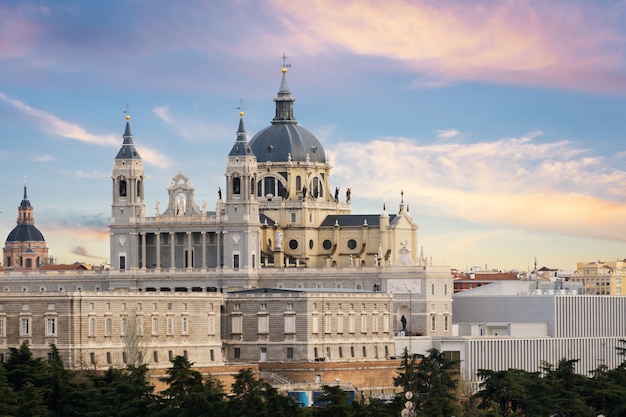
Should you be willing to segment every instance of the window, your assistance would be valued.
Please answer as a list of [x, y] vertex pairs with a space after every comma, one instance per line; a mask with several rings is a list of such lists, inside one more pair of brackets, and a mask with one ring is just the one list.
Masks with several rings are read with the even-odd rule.
[[331, 358], [331, 351], [330, 347], [326, 347], [326, 358], [330, 360]]
[[436, 330], [436, 317], [437, 316], [433, 315], [431, 317], [431, 330], [434, 331]]
[[6, 336], [5, 331], [6, 326], [5, 323], [5, 319], [6, 318], [2, 317], [0, 319], [0, 337], [2, 337]]
[[342, 334], [344, 331], [344, 319], [343, 314], [339, 314], [337, 317], [337, 333]]
[[258, 333], [261, 334], [265, 334], [269, 333], [269, 316], [267, 315], [262, 315], [258, 316]]
[[232, 333], [237, 334], [241, 334], [242, 332], [242, 316], [238, 315], [234, 316], [233, 315], [231, 319], [232, 329]]
[[125, 256], [120, 256], [119, 259], [119, 269], [121, 270], [125, 270], [125, 263], [126, 259]]
[[326, 334], [330, 334], [331, 332], [331, 317], [330, 315], [326, 315], [325, 318], [325, 326], [324, 330]]
[[287, 347], [286, 350], [286, 355], [287, 359], [293, 359], [294, 355], [293, 347]]
[[434, 295], [435, 293], [435, 285], [433, 282], [431, 285], [431, 294]]
[[315, 315], [313, 315], [312, 318], [312, 333], [316, 334], [317, 333], [319, 332], [319, 316]]
[[233, 194], [235, 194], [237, 195], [241, 193], [241, 180], [239, 177], [235, 177], [234, 179], [233, 177]]
[[127, 353], [128, 352], [124, 351], [122, 353], [122, 360], [124, 364], [127, 364], [128, 359], [127, 357]]
[[327, 239], [323, 241], [322, 245], [323, 249], [328, 250], [330, 250], [332, 247], [332, 242], [329, 240]]
[[107, 364], [112, 364], [112, 359], [111, 352], [106, 352], [106, 358]]
[[211, 362], [215, 361], [215, 359], [214, 350], [212, 349], [210, 349], [210, 360]]
[[340, 346], [339, 345], [338, 351], [339, 357], [342, 358], [343, 358], [343, 348]]
[[236, 347], [234, 349], [234, 358], [236, 359], [240, 359], [240, 348]]
[[355, 358], [353, 357], [355, 357], [355, 353], [354, 346], [351, 346], [350, 349], [351, 357]]
[[172, 316], [168, 316], [167, 319], [167, 335], [173, 335], [174, 331], [174, 319]]
[[354, 315], [350, 315], [349, 318], [349, 333], [355, 333], [356, 321], [356, 319]]
[[188, 327], [188, 317], [182, 317], [182, 326], [181, 333], [184, 335], [188, 335], [189, 330]]
[[127, 185], [126, 180], [122, 179], [121, 179], [119, 183], [119, 196], [122, 197], [126, 197], [127, 191]]
[[291, 223], [296, 223], [296, 213], [291, 211], [290, 216]]
[[289, 316], [285, 316], [284, 320], [285, 324], [285, 333], [287, 333], [292, 334], [296, 332], [296, 328], [295, 324], [296, 316], [294, 315], [287, 315]]
[[168, 352], [168, 360], [171, 361], [172, 361], [173, 357], [173, 352], [174, 351], [170, 350]]
[[448, 331], [448, 316], [446, 316], [448, 315], [444, 316], [444, 330], [447, 331]]
[[96, 318], [94, 317], [90, 317], [88, 323], [88, 335], [92, 337], [94, 337], [96, 334]]
[[96, 357], [94, 352], [90, 352], [90, 363], [93, 365], [97, 364], [96, 363]]
[[362, 349], [363, 356], [364, 358], [367, 357], [367, 353], [366, 346], [363, 346]]
[[372, 330], [374, 333], [378, 333], [379, 331], [379, 317], [378, 315], [374, 315], [372, 321]]
[[318, 352], [318, 348], [316, 347], [314, 347], [314, 357], [317, 358], [319, 357]]
[[112, 334], [112, 318], [108, 317], [105, 320], [105, 335], [107, 336], [111, 336]]
[[137, 335], [143, 335], [143, 317], [137, 317], [136, 322], [137, 331]]
[[158, 351], [153, 351], [153, 362], [157, 363], [159, 361], [158, 358]]
[[347, 244], [347, 245], [349, 249], [354, 250], [356, 248], [357, 244], [356, 240], [352, 239], [350, 239]]
[[121, 320], [120, 333], [123, 337], [124, 336], [127, 334], [128, 330], [128, 318], [126, 317], [122, 317]]
[[156, 317], [152, 317], [152, 335], [158, 335], [159, 331], [159, 323], [158, 316], [154, 316]]
[[215, 331], [216, 331], [215, 327], [216, 323], [216, 317], [212, 315], [208, 317], [208, 334], [211, 335], [215, 335]]
[[291, 239], [289, 242], [289, 248], [292, 250], [296, 250], [298, 247], [298, 241], [294, 239]]
[[46, 336], [56, 336], [56, 318], [54, 317], [47, 317], [46, 320]]
[[362, 314], [361, 317], [361, 333], [367, 333], [367, 316], [364, 314]]
[[240, 260], [240, 255], [238, 254], [233, 254], [233, 268], [239, 268]]

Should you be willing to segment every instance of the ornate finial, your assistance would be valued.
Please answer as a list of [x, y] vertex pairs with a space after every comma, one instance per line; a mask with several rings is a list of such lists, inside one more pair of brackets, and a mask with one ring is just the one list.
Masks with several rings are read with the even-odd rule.
[[287, 72], [287, 68], [290, 68], [291, 66], [291, 64], [288, 64], [286, 63], [287, 57], [285, 53], [282, 54], [281, 58], [283, 61], [282, 71], [283, 73]]
[[240, 98], [240, 103], [239, 107], [236, 108], [241, 111], [239, 113], [240, 117], [243, 117], [244, 114], [243, 109], [243, 100], [244, 99]]
[[126, 102], [126, 109], [122, 112], [127, 115], [125, 117], [125, 118], [127, 121], [130, 120], [129, 108], [129, 104], [130, 103]]
[[401, 191], [401, 201], [402, 205], [404, 202], [404, 198], [403, 200], [404, 193], [402, 189]]

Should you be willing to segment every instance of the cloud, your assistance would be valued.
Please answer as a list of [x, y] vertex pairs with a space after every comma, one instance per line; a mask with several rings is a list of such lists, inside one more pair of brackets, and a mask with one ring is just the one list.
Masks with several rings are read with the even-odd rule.
[[235, 136], [233, 126], [227, 127], [221, 124], [213, 124], [202, 122], [184, 115], [170, 115], [170, 109], [166, 106], [157, 106], [152, 111], [164, 122], [174, 130], [177, 137], [193, 141], [207, 141], [211, 142], [222, 141], [226, 138], [230, 138], [234, 140]]
[[48, 162], [52, 161], [56, 159], [53, 155], [36, 155], [32, 157], [31, 160], [37, 162]]
[[626, 171], [606, 157], [590, 157], [590, 150], [581, 148], [568, 141], [540, 142], [536, 139], [541, 133], [533, 132], [522, 137], [504, 138], [493, 142], [459, 143], [442, 142], [428, 145], [419, 145], [415, 140], [407, 138], [384, 138], [362, 144], [343, 142], [327, 150], [334, 162], [333, 181], [352, 187], [354, 201], [361, 199], [380, 202], [380, 196], [399, 196], [400, 190], [404, 190], [405, 201], [410, 202], [412, 212], [453, 218], [488, 225], [546, 230], [568, 235], [587, 236], [606, 239], [620, 239], [623, 235], [623, 229], [615, 226], [623, 224], [626, 213], [626, 192], [622, 189], [626, 179]]
[[383, 3], [379, 1], [349, 1], [319, 0], [302, 9], [298, 3], [285, 0], [274, 0], [273, 4], [289, 35], [284, 37], [294, 45], [308, 45], [303, 50], [320, 53], [324, 51], [342, 49], [357, 55], [388, 58], [403, 63], [406, 69], [416, 72], [416, 85], [439, 85], [450, 80], [475, 80], [516, 84], [549, 86], [607, 92], [626, 92], [626, 41], [624, 35], [626, 4], [618, 3], [573, 1], [569, 2], [469, 1], [422, 1], [392, 0]]
[[453, 138], [459, 135], [459, 131], [455, 129], [452, 129], [448, 130], [438, 130], [437, 133], [437, 137], [440, 139], [444, 140]]
[[[0, 99], [39, 123], [39, 127], [52, 136], [56, 136], [92, 145], [110, 147], [121, 147], [121, 141], [116, 135], [95, 135], [88, 132], [81, 126], [63, 120], [47, 112], [33, 108], [27, 104], [0, 92]], [[172, 161], [165, 155], [151, 148], [144, 146], [137, 146], [143, 161], [161, 168], [167, 168], [172, 165]]]

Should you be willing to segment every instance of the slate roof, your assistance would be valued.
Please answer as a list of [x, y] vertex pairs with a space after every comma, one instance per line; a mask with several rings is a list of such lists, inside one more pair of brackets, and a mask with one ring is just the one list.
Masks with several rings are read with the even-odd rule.
[[44, 237], [37, 227], [31, 224], [19, 224], [10, 232], [5, 242], [24, 242], [45, 241]]
[[[336, 222], [343, 227], [350, 227], [363, 226], [364, 222], [367, 221], [367, 225], [371, 227], [380, 225], [380, 214], [352, 214], [348, 215], [330, 215], [325, 218], [320, 227], [331, 227], [335, 226]], [[390, 225], [396, 217], [394, 213], [393, 215], [389, 215]]]

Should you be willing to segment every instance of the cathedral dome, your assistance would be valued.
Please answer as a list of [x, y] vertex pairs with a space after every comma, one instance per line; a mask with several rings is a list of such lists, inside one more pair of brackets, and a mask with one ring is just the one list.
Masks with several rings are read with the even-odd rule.
[[45, 240], [42, 234], [37, 227], [31, 224], [18, 224], [9, 234], [5, 242], [44, 242]]
[[251, 140], [250, 145], [259, 163], [268, 162], [287, 162], [291, 156], [291, 161], [298, 162], [303, 162], [307, 161], [307, 154], [309, 161], [323, 163], [327, 162], [324, 150], [318, 139], [310, 132], [304, 128], [294, 123], [277, 123], [271, 125], [257, 133]]
[[326, 155], [320, 142], [312, 133], [300, 126], [294, 116], [293, 109], [294, 98], [289, 89], [286, 78], [287, 70], [284, 66], [282, 79], [278, 95], [273, 99], [276, 103], [276, 113], [271, 125], [257, 133], [249, 143], [257, 159], [257, 163], [270, 162], [304, 162], [308, 161], [313, 162], [326, 163]]

